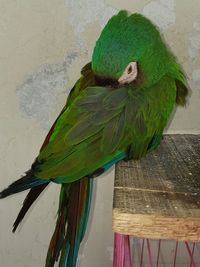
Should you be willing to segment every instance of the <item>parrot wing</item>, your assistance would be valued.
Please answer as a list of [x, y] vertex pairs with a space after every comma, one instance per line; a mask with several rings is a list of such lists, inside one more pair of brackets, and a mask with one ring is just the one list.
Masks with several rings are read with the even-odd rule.
[[[90, 175], [97, 170], [110, 162], [120, 160], [124, 157], [129, 144], [133, 143], [135, 159], [147, 152], [148, 146], [156, 132], [161, 134], [168, 120], [175, 103], [176, 93], [176, 85], [174, 79], [165, 76], [158, 83], [150, 88], [144, 88], [139, 90], [128, 87], [121, 87], [117, 88], [93, 86], [94, 87], [88, 87], [80, 93], [72, 103], [66, 108], [57, 121], [47, 146], [40, 153], [33, 167], [36, 177], [43, 179], [51, 179], [56, 182], [61, 183], [68, 183], [76, 180], [84, 176]], [[170, 102], [167, 106], [163, 103]]]
[[95, 86], [86, 88], [71, 104], [61, 115], [57, 121], [47, 145], [42, 149], [33, 167], [36, 177], [47, 179], [52, 179], [56, 178], [58, 182], [71, 182], [84, 176], [92, 173], [111, 160], [121, 154], [120, 143], [124, 136], [125, 124], [125, 105], [128, 100], [128, 90], [121, 88], [115, 89]]
[[89, 86], [93, 86], [96, 83], [94, 74], [91, 68], [91, 62], [90, 62], [84, 66], [81, 71], [82, 76], [81, 77], [76, 83], [72, 89], [71, 90], [67, 99], [66, 104], [59, 115], [49, 131], [41, 147], [40, 151], [42, 151], [49, 141], [59, 118], [61, 117], [63, 113], [66, 109], [74, 100], [80, 93], [82, 91]]
[[[48, 144], [52, 134], [54, 131], [55, 126], [57, 122], [64, 112], [69, 104], [80, 94], [80, 92], [90, 85], [94, 85], [95, 83], [94, 75], [91, 69], [91, 63], [88, 63], [88, 64], [84, 66], [81, 72], [82, 76], [81, 77], [76, 83], [72, 89], [68, 97], [67, 102], [65, 106], [56, 120], [52, 126], [44, 141], [40, 151], [42, 151], [46, 146]], [[15, 232], [18, 226], [24, 217], [31, 206], [34, 202], [44, 190], [48, 186], [49, 182], [48, 182], [44, 184], [40, 184], [31, 188], [23, 203], [23, 205], [14, 223], [13, 228], [13, 232]], [[20, 186], [19, 190], [17, 191], [22, 191]], [[8, 191], [12, 193], [12, 190]], [[31, 171], [32, 175], [34, 174]]]

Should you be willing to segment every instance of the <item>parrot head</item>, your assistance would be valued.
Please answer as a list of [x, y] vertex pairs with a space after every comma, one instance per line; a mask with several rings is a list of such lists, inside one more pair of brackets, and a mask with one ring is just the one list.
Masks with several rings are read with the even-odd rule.
[[152, 24], [150, 20], [139, 14], [135, 14], [129, 15], [127, 11], [121, 11], [109, 20], [96, 43], [93, 53], [92, 60], [92, 69], [98, 79], [102, 80], [106, 83], [116, 83], [119, 85], [134, 83], [138, 86], [150, 85], [158, 81], [167, 71], [170, 60], [173, 56], [172, 56], [160, 35], [160, 34], [155, 25]]

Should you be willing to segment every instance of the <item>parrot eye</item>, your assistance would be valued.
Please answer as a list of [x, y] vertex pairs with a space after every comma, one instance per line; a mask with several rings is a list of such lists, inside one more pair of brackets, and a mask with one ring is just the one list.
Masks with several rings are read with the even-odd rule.
[[127, 71], [127, 72], [129, 75], [132, 71], [132, 66], [130, 65]]
[[125, 69], [122, 75], [118, 80], [119, 83], [122, 84], [128, 84], [133, 81], [137, 78], [138, 71], [137, 67], [137, 63], [135, 62], [130, 62]]

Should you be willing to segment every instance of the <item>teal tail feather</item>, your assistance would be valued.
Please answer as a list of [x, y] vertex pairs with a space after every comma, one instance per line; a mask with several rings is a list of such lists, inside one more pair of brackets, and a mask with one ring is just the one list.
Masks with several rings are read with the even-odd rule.
[[45, 267], [53, 267], [56, 261], [58, 260], [62, 246], [64, 240], [66, 229], [67, 217], [68, 211], [67, 213], [68, 207], [69, 192], [71, 185], [72, 184], [63, 184], [61, 187], [59, 204], [58, 215], [55, 230], [51, 239], [49, 246], [48, 253], [47, 251], [46, 263]]
[[[70, 184], [63, 184], [61, 188], [60, 197], [60, 201], [59, 205], [58, 216], [55, 230], [50, 243], [49, 248], [47, 255], [45, 267], [53, 267], [56, 261], [60, 258], [59, 267], [75, 267], [76, 265], [80, 244], [83, 239], [85, 233], [88, 220], [91, 203], [93, 179], [91, 178], [85, 177]], [[67, 229], [65, 228], [67, 223]]]

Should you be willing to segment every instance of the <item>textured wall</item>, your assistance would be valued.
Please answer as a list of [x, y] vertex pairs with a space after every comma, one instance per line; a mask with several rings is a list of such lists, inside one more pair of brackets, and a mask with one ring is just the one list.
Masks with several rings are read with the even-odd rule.
[[[190, 99], [187, 108], [178, 110], [169, 128], [168, 132], [186, 132], [195, 133], [200, 132], [200, 119], [199, 112], [200, 88], [200, 1], [174, 0], [125, 0], [121, 1], [117, 0], [36, 0], [32, 1], [20, 0], [0, 0], [0, 120], [0, 187], [7, 185], [29, 168], [48, 130], [65, 102], [67, 93], [79, 76], [80, 67], [90, 60], [93, 47], [98, 36], [107, 19], [121, 9], [126, 9], [132, 12], [140, 12], [151, 18], [161, 29], [168, 43], [179, 58], [187, 74], [192, 90]], [[15, 235], [11, 234], [10, 229], [24, 197], [23, 193], [0, 202], [0, 252], [1, 266], [6, 267], [14, 266], [19, 267], [34, 267], [43, 266], [48, 243], [52, 232], [55, 220], [59, 186], [52, 185], [40, 200], [26, 219], [22, 229]], [[111, 217], [113, 172], [109, 172], [109, 175], [99, 178], [95, 200], [92, 225], [89, 231], [85, 248], [81, 250], [80, 261], [80, 267], [92, 267], [111, 266], [112, 249]]]

